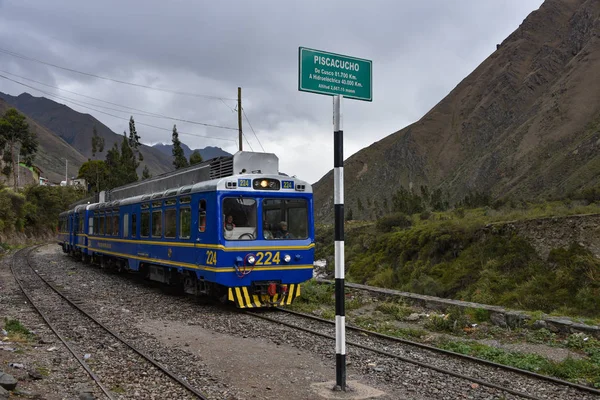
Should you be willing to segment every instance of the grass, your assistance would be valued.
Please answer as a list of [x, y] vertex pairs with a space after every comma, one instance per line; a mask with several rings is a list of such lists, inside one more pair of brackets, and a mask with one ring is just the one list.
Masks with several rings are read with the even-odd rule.
[[125, 394], [126, 392], [126, 390], [122, 387], [120, 385], [116, 385], [112, 387], [111, 388], [110, 390], [115, 393], [121, 394]]
[[468, 355], [498, 363], [562, 379], [581, 384], [586, 384], [600, 389], [600, 359], [595, 359], [591, 357], [584, 359], [580, 359], [567, 358], [566, 360], [559, 362], [552, 361], [539, 355], [527, 353], [513, 352], [486, 345], [471, 341], [453, 341], [445, 339], [440, 339], [435, 342], [437, 347], [458, 353]]
[[4, 328], [8, 333], [8, 337], [10, 341], [15, 342], [20, 342], [22, 343], [31, 340], [33, 334], [17, 319], [4, 318]]
[[391, 302], [385, 302], [377, 304], [375, 310], [391, 316], [397, 320], [402, 320], [414, 312], [412, 308], [402, 304]]

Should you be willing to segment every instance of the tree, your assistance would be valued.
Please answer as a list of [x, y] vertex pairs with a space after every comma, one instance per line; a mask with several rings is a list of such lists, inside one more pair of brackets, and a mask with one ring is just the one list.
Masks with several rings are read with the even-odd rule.
[[139, 165], [133, 150], [130, 146], [125, 133], [124, 134], [123, 140], [121, 145], [120, 164], [120, 184], [118, 185], [123, 185], [134, 182], [138, 180], [137, 169]]
[[189, 164], [192, 165], [194, 165], [203, 162], [203, 159], [199, 151], [198, 150], [194, 150], [190, 156]]
[[142, 174], [142, 180], [148, 179], [152, 177], [152, 176], [149, 169], [147, 165], [145, 165]]
[[29, 126], [25, 119], [25, 115], [20, 114], [15, 108], [11, 108], [6, 111], [4, 115], [0, 120], [0, 149], [3, 153], [2, 158], [5, 164], [2, 172], [7, 178], [13, 173], [15, 191], [17, 187], [16, 171], [15, 147], [20, 145], [19, 153], [28, 167], [32, 166], [33, 161], [38, 145], [36, 135], [29, 130]]
[[117, 143], [115, 142], [112, 148], [107, 151], [105, 163], [107, 168], [108, 173], [107, 188], [110, 189], [120, 186], [121, 177], [120, 166], [120, 153], [119, 148]]
[[176, 170], [182, 168], [188, 167], [189, 165], [187, 160], [184, 154], [184, 151], [179, 140], [176, 126], [174, 124], [172, 134], [172, 141], [173, 145], [172, 152], [173, 158], [174, 156], [173, 164]]
[[88, 160], [87, 162], [83, 163], [79, 170], [77, 178], [80, 179], [85, 179], [88, 184], [92, 187], [95, 187], [98, 192], [107, 188], [108, 178], [109, 178], [107, 164], [102, 160]]
[[137, 133], [135, 126], [135, 122], [132, 115], [131, 117], [130, 115], [129, 128], [129, 146], [135, 154], [136, 153], [137, 153], [139, 161], [143, 161], [143, 156], [141, 152], [138, 148], [140, 145], [140, 137]]
[[[95, 157], [96, 153], [100, 153], [104, 151], [105, 140], [97, 134], [96, 126], [93, 127], [92, 144], [92, 156]], [[96, 163], [94, 165], [96, 168], [96, 176], [93, 180], [96, 184], [96, 192], [100, 192], [100, 182], [106, 182], [106, 179], [100, 179], [100, 164]], [[91, 181], [86, 178], [87, 183], [91, 183]], [[102, 167], [106, 169], [105, 163]], [[81, 175], [81, 169], [80, 167], [79, 175]]]

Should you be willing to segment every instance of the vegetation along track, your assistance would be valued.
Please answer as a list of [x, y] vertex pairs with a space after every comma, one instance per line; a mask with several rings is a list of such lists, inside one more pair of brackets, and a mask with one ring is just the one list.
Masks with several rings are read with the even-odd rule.
[[[191, 386], [181, 378], [175, 375], [154, 359], [140, 350], [81, 308], [75, 299], [70, 299], [58, 288], [37, 272], [30, 263], [29, 254], [39, 246], [19, 250], [14, 256], [11, 265], [11, 270], [20, 288], [32, 306], [109, 399], [117, 399], [132, 380], [140, 380], [142, 390], [156, 388], [162, 377], [164, 381], [163, 389], [180, 398], [192, 398], [207, 399], [206, 396]], [[87, 362], [77, 354], [87, 354], [93, 355]], [[105, 387], [109, 382], [113, 390]], [[22, 261], [18, 262], [19, 257]]]
[[[520, 398], [535, 399], [550, 398], [571, 399], [598, 398], [600, 390], [496, 363], [406, 340], [347, 325], [347, 345], [352, 346], [398, 360], [472, 382], [479, 385], [509, 393]], [[284, 309], [274, 309], [277, 311], [266, 310], [244, 311], [249, 315], [333, 340], [335, 336], [329, 333], [334, 322], [311, 315]], [[369, 335], [373, 340], [365, 340]], [[399, 343], [403, 346], [392, 346]], [[521, 390], [513, 389], [518, 386]]]

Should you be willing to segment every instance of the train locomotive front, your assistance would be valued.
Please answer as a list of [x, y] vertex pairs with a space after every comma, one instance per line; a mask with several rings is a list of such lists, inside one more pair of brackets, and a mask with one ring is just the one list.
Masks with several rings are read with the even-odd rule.
[[278, 176], [251, 175], [225, 179], [219, 183], [217, 190], [217, 201], [221, 211], [218, 216], [219, 236], [219, 245], [217, 249], [207, 246], [204, 252], [204, 260], [207, 267], [214, 267], [217, 272], [216, 277], [217, 283], [226, 287], [228, 300], [233, 301], [241, 308], [291, 304], [294, 298], [300, 295], [300, 284], [312, 278], [314, 254], [314, 228], [312, 206], [312, 189], [307, 183], [294, 178], [285, 178]]

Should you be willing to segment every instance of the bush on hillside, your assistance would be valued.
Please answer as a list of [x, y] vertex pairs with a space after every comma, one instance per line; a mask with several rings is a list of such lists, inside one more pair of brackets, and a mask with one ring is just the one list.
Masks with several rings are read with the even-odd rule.
[[400, 229], [409, 228], [412, 224], [411, 218], [405, 214], [400, 212], [396, 212], [385, 216], [377, 220], [376, 226], [377, 230], [384, 233], [391, 232], [395, 228], [402, 228]]

